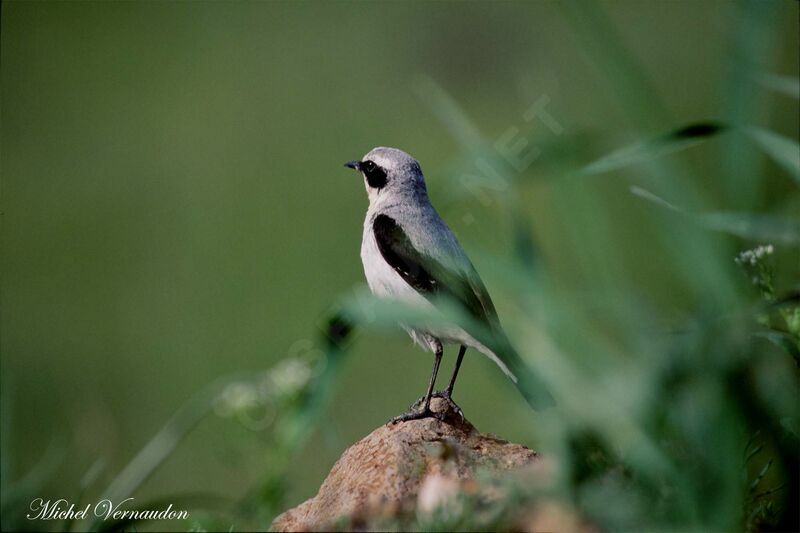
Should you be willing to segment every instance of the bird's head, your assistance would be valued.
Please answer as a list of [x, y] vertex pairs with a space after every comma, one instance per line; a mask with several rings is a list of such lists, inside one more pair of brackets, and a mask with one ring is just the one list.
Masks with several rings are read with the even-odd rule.
[[394, 196], [427, 194], [423, 175], [418, 161], [402, 150], [386, 147], [375, 147], [360, 159], [362, 160], [348, 162], [344, 166], [357, 170], [362, 174], [370, 202], [374, 202], [381, 198], [386, 198]]

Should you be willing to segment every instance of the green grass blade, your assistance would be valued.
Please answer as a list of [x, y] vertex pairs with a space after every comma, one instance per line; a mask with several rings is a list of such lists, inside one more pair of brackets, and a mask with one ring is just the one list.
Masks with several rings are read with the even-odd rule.
[[415, 93], [430, 107], [431, 111], [447, 129], [450, 134], [468, 151], [481, 147], [485, 142], [478, 127], [468, 116], [453, 97], [432, 78], [428, 76], [420, 76], [414, 86]]
[[783, 168], [798, 182], [800, 182], [800, 145], [797, 141], [781, 135], [772, 131], [761, 128], [753, 127], [745, 128], [745, 133], [769, 156], [779, 165]]
[[49, 445], [40, 459], [23, 477], [15, 482], [9, 483], [7, 487], [3, 489], [0, 501], [0, 516], [2, 516], [2, 530], [13, 530], [20, 527], [32, 499], [41, 495], [41, 491], [54, 476], [57, 470], [62, 464], [66, 454], [63, 447], [53, 440]]
[[690, 148], [725, 131], [727, 127], [719, 123], [707, 122], [692, 124], [659, 136], [624, 147], [594, 161], [581, 169], [579, 175], [591, 175], [604, 173], [623, 168]]
[[713, 212], [696, 215], [696, 219], [706, 228], [727, 233], [750, 240], [763, 242], [778, 243], [788, 245], [795, 245], [800, 244], [800, 219], [796, 219], [777, 215], [769, 215], [741, 212]]
[[[760, 113], [768, 103], [770, 95], [760, 90], [754, 77], [773, 56], [780, 32], [776, 26], [787, 13], [788, 3], [751, 0], [741, 0], [727, 4], [727, 8], [735, 18], [735, 24], [725, 65], [727, 71], [720, 89], [721, 116], [727, 123], [740, 125], [756, 123]], [[750, 209], [760, 204], [760, 199], [765, 187], [762, 161], [757, 152], [741, 136], [731, 136], [719, 145], [719, 168], [726, 181], [726, 205], [734, 209]]]
[[680, 207], [676, 206], [647, 190], [637, 187], [631, 187], [631, 193], [664, 208], [688, 216], [703, 228], [725, 233], [750, 240], [791, 245], [800, 244], [800, 219], [791, 218], [778, 215], [762, 214], [743, 212], [723, 212], [691, 213]]
[[800, 100], [800, 78], [769, 73], [762, 73], [755, 78], [762, 85], [774, 91]]
[[[103, 497], [115, 502], [121, 501], [131, 495], [173, 452], [184, 438], [213, 408], [215, 400], [227, 385], [242, 378], [238, 376], [221, 379], [198, 392], [183, 405], [173, 416], [122, 470], [103, 493]], [[100, 519], [95, 519], [90, 529], [96, 532], [101, 525]]]

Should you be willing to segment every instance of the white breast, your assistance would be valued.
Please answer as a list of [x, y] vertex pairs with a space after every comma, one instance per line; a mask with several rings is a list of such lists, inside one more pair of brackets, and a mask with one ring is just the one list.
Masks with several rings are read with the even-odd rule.
[[432, 305], [406, 282], [384, 259], [377, 246], [372, 227], [372, 217], [368, 216], [365, 221], [362, 239], [361, 256], [365, 275], [369, 288], [376, 296], [394, 298], [415, 305], [425, 307]]
[[[378, 297], [393, 298], [424, 309], [432, 309], [433, 305], [428, 300], [409, 285], [384, 259], [377, 246], [372, 226], [375, 212], [371, 209], [365, 220], [362, 238], [361, 255], [366, 279], [371, 291]], [[436, 340], [446, 344], [464, 344], [475, 348], [490, 357], [508, 373], [508, 369], [499, 360], [496, 355], [462, 329], [456, 326], [418, 329], [401, 324], [408, 332], [414, 341], [426, 350], [434, 351]], [[445, 237], [436, 243], [441, 246], [440, 251], [451, 247], [451, 254], [468, 262], [449, 231], [438, 234]]]

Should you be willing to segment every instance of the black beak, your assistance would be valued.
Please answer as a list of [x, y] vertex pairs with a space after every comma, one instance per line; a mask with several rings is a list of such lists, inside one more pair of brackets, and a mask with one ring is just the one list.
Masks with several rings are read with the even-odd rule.
[[345, 168], [346, 167], [357, 170], [360, 170], [360, 162], [358, 161], [349, 161], [344, 164]]

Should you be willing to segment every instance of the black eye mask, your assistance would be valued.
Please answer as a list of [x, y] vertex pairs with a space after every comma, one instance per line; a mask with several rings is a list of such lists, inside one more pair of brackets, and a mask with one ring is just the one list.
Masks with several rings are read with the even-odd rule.
[[364, 174], [370, 187], [377, 189], [383, 188], [387, 182], [387, 175], [385, 170], [370, 160], [367, 160], [360, 163], [360, 169]]

